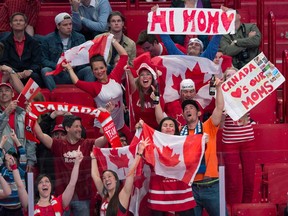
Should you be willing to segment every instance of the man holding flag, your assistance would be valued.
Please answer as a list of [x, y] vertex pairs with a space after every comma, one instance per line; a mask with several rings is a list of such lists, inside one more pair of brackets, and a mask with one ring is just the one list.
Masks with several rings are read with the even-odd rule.
[[[14, 91], [11, 85], [7, 83], [1, 83], [0, 86], [0, 136], [7, 135], [11, 134], [11, 130], [14, 130], [16, 135], [23, 146], [26, 150], [27, 162], [27, 167], [26, 171], [32, 171], [32, 168], [36, 162], [36, 149], [35, 142], [32, 142], [26, 138], [25, 133], [25, 116], [26, 112], [18, 104], [18, 100], [13, 100], [14, 95]], [[7, 151], [11, 148], [16, 148], [12, 139], [9, 137], [7, 141], [4, 146], [4, 150]]]
[[194, 209], [195, 216], [201, 216], [203, 208], [205, 208], [209, 215], [220, 215], [219, 185], [218, 163], [217, 156], [216, 145], [217, 133], [221, 120], [224, 107], [224, 101], [223, 94], [221, 88], [221, 83], [220, 79], [216, 78], [216, 102], [215, 107], [211, 116], [203, 124], [199, 119], [201, 113], [198, 105], [196, 101], [192, 100], [186, 100], [182, 102], [183, 115], [185, 120], [187, 124], [181, 129], [180, 135], [189, 135], [205, 133], [208, 134], [208, 139], [206, 142], [206, 149], [200, 166], [193, 182], [192, 187], [193, 192], [197, 205]]

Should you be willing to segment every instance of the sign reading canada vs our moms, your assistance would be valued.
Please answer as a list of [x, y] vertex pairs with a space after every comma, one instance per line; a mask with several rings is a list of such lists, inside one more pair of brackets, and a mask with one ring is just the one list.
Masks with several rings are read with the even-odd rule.
[[149, 34], [192, 34], [209, 35], [235, 33], [235, 24], [236, 10], [229, 10], [225, 12], [221, 9], [204, 9], [182, 8], [159, 8], [154, 12], [149, 12], [148, 15], [148, 30], [147, 30]]
[[285, 80], [284, 76], [280, 72], [274, 65], [270, 63], [263, 53], [261, 53], [257, 56], [247, 64], [231, 77], [223, 83], [221, 87], [223, 92], [225, 103], [225, 108], [228, 115], [235, 121], [239, 120], [240, 118], [258, 104], [284, 82]]

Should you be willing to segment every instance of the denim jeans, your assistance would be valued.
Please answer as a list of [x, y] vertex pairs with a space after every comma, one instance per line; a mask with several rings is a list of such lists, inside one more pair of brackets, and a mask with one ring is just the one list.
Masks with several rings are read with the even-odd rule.
[[71, 201], [69, 207], [70, 207], [69, 210], [65, 211], [63, 215], [64, 216], [70, 216], [72, 212], [74, 216], [89, 216], [90, 214], [90, 200], [85, 200], [81, 201]]
[[[56, 84], [72, 84], [72, 82], [69, 73], [65, 71], [63, 71], [57, 75], [55, 76], [52, 75], [48, 76], [44, 75], [48, 72], [52, 71], [52, 69], [48, 67], [44, 67], [43, 69], [42, 67], [41, 74], [43, 79], [46, 87], [51, 91], [56, 88]], [[90, 66], [87, 66], [75, 72], [78, 78], [85, 81], [91, 82], [95, 81], [95, 78], [91, 70]]]
[[[202, 212], [204, 207], [208, 213], [209, 216], [220, 216], [220, 207], [219, 182], [215, 183], [209, 187], [197, 187], [199, 186], [192, 185], [193, 194], [197, 205], [194, 209], [194, 215], [197, 216], [202, 216]], [[228, 216], [228, 213], [226, 208], [226, 216]]]

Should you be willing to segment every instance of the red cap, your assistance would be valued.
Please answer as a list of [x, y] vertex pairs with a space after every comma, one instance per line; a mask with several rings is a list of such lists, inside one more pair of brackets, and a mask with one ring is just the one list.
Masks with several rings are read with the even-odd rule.
[[0, 87], [4, 86], [9, 87], [13, 92], [13, 88], [10, 83], [0, 83]]
[[61, 131], [65, 132], [65, 131], [62, 124], [59, 124], [55, 126], [52, 132], [52, 133], [57, 131]]

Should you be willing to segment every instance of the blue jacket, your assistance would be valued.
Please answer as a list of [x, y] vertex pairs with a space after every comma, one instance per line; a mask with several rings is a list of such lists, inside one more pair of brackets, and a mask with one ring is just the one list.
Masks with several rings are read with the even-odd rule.
[[[41, 46], [42, 50], [42, 63], [43, 67], [48, 67], [54, 70], [56, 67], [58, 61], [63, 51], [63, 45], [61, 39], [59, 35], [58, 30], [54, 30], [56, 31], [45, 36]], [[70, 38], [68, 47], [71, 48], [79, 45], [85, 42], [85, 37], [81, 34], [74, 31], [72, 31]]]
[[[223, 35], [214, 35], [209, 43], [207, 47], [203, 53], [201, 53], [200, 57], [204, 57], [209, 59], [213, 61], [218, 50], [222, 36]], [[186, 55], [177, 48], [169, 35], [160, 35], [161, 39], [165, 46], [167, 50], [169, 55]]]

